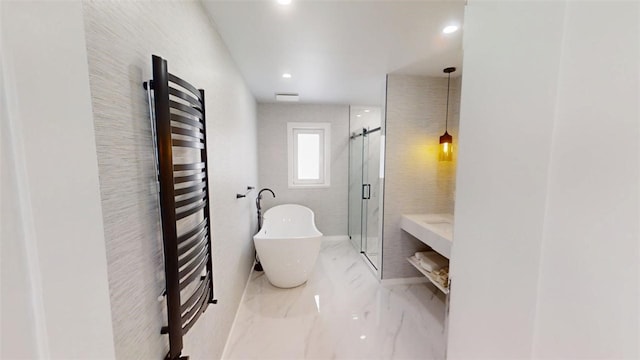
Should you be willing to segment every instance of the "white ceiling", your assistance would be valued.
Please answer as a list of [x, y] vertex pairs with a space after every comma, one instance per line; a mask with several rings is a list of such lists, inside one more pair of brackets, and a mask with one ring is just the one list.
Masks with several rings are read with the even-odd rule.
[[[275, 93], [300, 93], [300, 102], [363, 105], [381, 105], [384, 100], [385, 75], [391, 73], [443, 76], [442, 69], [449, 66], [460, 66], [462, 58], [462, 31], [451, 34], [442, 34], [442, 28], [450, 24], [462, 25], [465, 0], [363, 1], [293, 0], [291, 5], [280, 5], [274, 0], [248, 1], [222, 1], [204, 0], [205, 6], [254, 95], [259, 102], [275, 102]], [[281, 78], [284, 72], [293, 74], [290, 79]]]

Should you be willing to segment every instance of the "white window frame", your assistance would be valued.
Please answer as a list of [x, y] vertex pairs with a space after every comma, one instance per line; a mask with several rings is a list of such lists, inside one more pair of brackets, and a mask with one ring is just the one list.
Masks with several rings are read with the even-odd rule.
[[[331, 123], [326, 123], [288, 122], [287, 127], [288, 153], [288, 187], [294, 189], [325, 188], [330, 187], [330, 162], [331, 140], [330, 136], [331, 130]], [[297, 134], [320, 134], [320, 154], [319, 158], [320, 180], [315, 180], [297, 179]]]

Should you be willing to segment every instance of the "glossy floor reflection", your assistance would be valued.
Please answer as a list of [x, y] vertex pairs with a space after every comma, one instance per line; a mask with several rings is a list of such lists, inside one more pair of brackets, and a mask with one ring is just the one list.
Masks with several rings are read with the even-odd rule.
[[312, 278], [305, 285], [292, 289], [281, 289], [273, 287], [262, 273], [253, 273], [225, 350], [224, 359], [443, 359], [445, 346], [444, 325], [444, 296], [431, 285], [423, 284], [384, 286], [379, 284], [347, 239], [339, 241], [325, 241]]

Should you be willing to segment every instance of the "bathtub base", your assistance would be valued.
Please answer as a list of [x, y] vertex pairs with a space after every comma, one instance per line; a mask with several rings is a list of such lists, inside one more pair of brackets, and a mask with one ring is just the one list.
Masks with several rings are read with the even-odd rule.
[[268, 275], [267, 278], [272, 286], [283, 289], [289, 289], [298, 287], [304, 285], [307, 281], [307, 279], [300, 283], [275, 283], [269, 279]]
[[273, 286], [280, 288], [293, 288], [304, 284], [309, 278], [314, 268], [320, 249], [322, 237], [318, 237], [299, 239], [282, 239], [262, 241], [259, 239], [253, 239], [266, 277]]

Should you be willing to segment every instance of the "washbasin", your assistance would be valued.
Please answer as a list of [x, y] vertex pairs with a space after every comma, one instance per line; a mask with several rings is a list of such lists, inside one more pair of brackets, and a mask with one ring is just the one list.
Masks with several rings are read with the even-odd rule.
[[439, 221], [421, 220], [421, 223], [432, 231], [445, 238], [450, 241], [452, 241], [453, 225], [453, 221]]
[[451, 247], [453, 238], [453, 214], [408, 214], [402, 216], [401, 223], [401, 228], [432, 248], [445, 257], [450, 258]]

